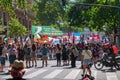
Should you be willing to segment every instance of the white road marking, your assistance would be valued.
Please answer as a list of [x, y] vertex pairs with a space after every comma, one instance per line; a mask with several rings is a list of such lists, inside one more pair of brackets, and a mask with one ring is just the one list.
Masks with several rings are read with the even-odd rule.
[[92, 74], [92, 75], [96, 80], [97, 78], [97, 70], [91, 70]]
[[[12, 76], [10, 75], [6, 75], [8, 76], [1, 77], [5, 79], [12, 78]], [[26, 72], [24, 73], [27, 73], [33, 69], [33, 68], [29, 69], [26, 69]]]
[[44, 77], [42, 78], [48, 78], [46, 79], [50, 78], [53, 78], [57, 76], [57, 75], [63, 71], [64, 70], [56, 70], [52, 72]]
[[77, 69], [73, 70], [63, 79], [75, 79], [78, 75], [81, 70], [75, 70]]
[[106, 73], [107, 80], [118, 80], [116, 73], [115, 72], [113, 73]]
[[34, 72], [23, 77], [24, 78], [32, 78], [38, 75], [43, 73], [49, 69], [41, 69], [39, 70], [38, 70]]

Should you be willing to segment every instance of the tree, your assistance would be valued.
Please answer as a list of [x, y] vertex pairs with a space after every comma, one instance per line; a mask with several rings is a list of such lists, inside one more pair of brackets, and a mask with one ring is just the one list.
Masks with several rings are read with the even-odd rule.
[[[105, 27], [108, 32], [108, 30], [112, 30], [113, 28], [118, 26], [119, 25], [118, 22], [118, 10], [117, 8], [113, 8], [109, 6], [111, 5], [116, 6], [118, 6], [119, 3], [118, 2], [120, 1], [116, 0], [92, 0], [94, 1], [86, 0], [82, 0], [83, 1], [79, 0], [75, 0], [79, 2], [78, 3], [84, 3], [95, 4], [110, 5], [107, 7], [105, 6], [90, 6], [82, 4], [83, 5], [77, 4], [73, 5], [70, 10], [68, 14], [69, 16], [70, 25], [72, 26], [83, 27], [88, 27], [92, 29], [97, 29], [95, 30], [103, 31], [103, 30]], [[88, 6], [88, 9], [84, 8]]]
[[40, 24], [43, 25], [48, 25], [57, 24], [57, 23], [62, 21], [64, 15], [64, 11], [61, 4], [60, 5], [61, 1], [62, 0], [39, 0], [41, 1], [37, 2], [37, 6], [38, 10], [37, 15], [36, 15], [38, 19]]
[[17, 36], [26, 36], [24, 35], [28, 32], [27, 31], [26, 27], [21, 24], [18, 20], [19, 19], [14, 18], [11, 18], [9, 22], [8, 23], [8, 35], [12, 37]]
[[26, 10], [27, 8], [27, 1], [25, 0], [0, 0], [0, 9], [6, 11], [8, 13], [9, 17], [13, 17], [15, 14], [15, 8], [18, 8]]
[[2, 19], [0, 19], [0, 34], [3, 32], [5, 27], [2, 26]]
[[4, 31], [4, 27], [0, 25], [0, 34]]

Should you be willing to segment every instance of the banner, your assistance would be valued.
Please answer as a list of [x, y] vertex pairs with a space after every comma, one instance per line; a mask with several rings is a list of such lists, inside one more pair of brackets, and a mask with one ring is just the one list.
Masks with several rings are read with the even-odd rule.
[[62, 36], [63, 35], [62, 31], [56, 29], [51, 26], [32, 26], [32, 33], [33, 35], [38, 34], [42, 35], [55, 36]]

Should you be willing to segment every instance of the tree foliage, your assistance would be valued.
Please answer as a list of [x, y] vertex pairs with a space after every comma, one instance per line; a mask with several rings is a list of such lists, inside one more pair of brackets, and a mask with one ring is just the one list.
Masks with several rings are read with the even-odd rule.
[[64, 11], [60, 3], [61, 3], [61, 0], [41, 0], [36, 4], [38, 5], [38, 9], [37, 16], [40, 24], [43, 25], [50, 25], [58, 23], [56, 22], [61, 22], [64, 15]]
[[84, 4], [82, 5], [78, 4], [74, 4], [71, 8], [68, 14], [69, 16], [68, 21], [69, 21], [71, 26], [77, 26], [78, 28], [81, 27], [88, 27], [92, 29], [95, 29], [101, 31], [106, 30], [106, 31], [110, 30], [109, 31], [114, 29], [118, 27], [119, 25], [118, 19], [120, 18], [118, 18], [120, 15], [117, 13], [119, 13], [118, 10], [119, 9], [111, 6], [119, 6], [119, 0], [75, 0], [79, 3], [97, 4], [105, 5], [109, 5], [108, 7], [106, 6], [94, 6], [96, 5], [92, 6], [92, 5], [87, 9], [85, 8], [89, 5], [84, 5]]
[[14, 13], [14, 7], [17, 8], [23, 9], [27, 9], [27, 5], [26, 7], [27, 3], [27, 1], [25, 0], [0, 0], [0, 9], [7, 11], [9, 14], [10, 15], [14, 15], [15, 11]]
[[18, 20], [19, 19], [14, 18], [10, 18], [12, 19], [8, 22], [8, 32], [9, 30], [8, 35], [13, 37], [16, 36], [26, 36], [24, 35], [28, 32], [27, 31], [26, 27], [21, 24]]

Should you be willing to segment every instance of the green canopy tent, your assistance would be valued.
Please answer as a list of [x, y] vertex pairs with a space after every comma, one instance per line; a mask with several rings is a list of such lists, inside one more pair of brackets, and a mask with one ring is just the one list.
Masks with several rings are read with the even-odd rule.
[[54, 28], [55, 27], [49, 26], [32, 26], [32, 35], [38, 34], [42, 35], [55, 36], [62, 36], [63, 34], [63, 32]]

